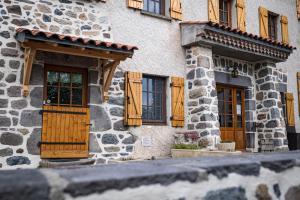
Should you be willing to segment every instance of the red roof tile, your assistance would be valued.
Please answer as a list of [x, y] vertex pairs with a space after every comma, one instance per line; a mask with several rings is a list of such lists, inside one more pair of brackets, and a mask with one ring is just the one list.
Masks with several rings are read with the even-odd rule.
[[108, 42], [86, 38], [79, 37], [75, 36], [59, 34], [55, 33], [42, 31], [37, 29], [32, 29], [21, 28], [17, 28], [16, 31], [18, 33], [23, 33], [30, 34], [33, 36], [41, 36], [45, 37], [49, 39], [57, 39], [63, 41], [67, 41], [73, 43], [81, 43], [85, 45], [89, 44], [94, 45], [100, 47], [114, 48], [116, 49], [129, 51], [133, 51], [139, 49], [135, 46], [122, 44], [118, 43]]
[[295, 49], [294, 47], [288, 44], [284, 44], [284, 43], [269, 39], [250, 33], [239, 30], [238, 29], [216, 23], [209, 21], [188, 21], [184, 22], [181, 22], [181, 24], [205, 24], [210, 26], [213, 27], [230, 32], [248, 37], [254, 39], [266, 42], [270, 44], [285, 48], [291, 49]]

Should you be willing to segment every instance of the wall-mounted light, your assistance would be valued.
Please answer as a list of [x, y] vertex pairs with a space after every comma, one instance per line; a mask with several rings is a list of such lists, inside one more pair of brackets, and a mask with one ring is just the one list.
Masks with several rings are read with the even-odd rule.
[[239, 72], [237, 68], [238, 67], [233, 67], [232, 72], [231, 70], [231, 74], [232, 78], [237, 78], [239, 74]]

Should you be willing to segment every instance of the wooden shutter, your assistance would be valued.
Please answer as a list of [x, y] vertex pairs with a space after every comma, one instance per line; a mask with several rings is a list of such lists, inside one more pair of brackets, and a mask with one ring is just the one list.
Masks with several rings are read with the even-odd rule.
[[170, 13], [171, 17], [175, 19], [182, 20], [182, 11], [181, 0], [170, 0]]
[[172, 77], [171, 80], [171, 91], [172, 109], [172, 116], [171, 118], [173, 127], [184, 127], [184, 78], [176, 77]]
[[286, 93], [286, 108], [287, 118], [287, 122], [288, 126], [295, 126], [294, 109], [294, 100], [293, 93]]
[[242, 31], [246, 32], [246, 19], [245, 8], [245, 4], [244, 0], [237, 0], [236, 6], [237, 16], [237, 28]]
[[219, 23], [219, 0], [208, 0], [208, 15], [209, 21], [216, 22], [214, 23]]
[[125, 121], [124, 119], [125, 125], [138, 126], [142, 125], [142, 73], [136, 72], [127, 72], [125, 76]]
[[282, 37], [282, 41], [284, 44], [288, 44], [289, 43], [288, 30], [288, 18], [285, 16], [281, 16], [281, 27]]
[[143, 0], [127, 0], [127, 3], [128, 7], [137, 9], [141, 9], [139, 10], [143, 9]]
[[259, 13], [260, 29], [260, 36], [264, 38], [268, 38], [269, 37], [268, 28], [268, 10], [262, 7], [259, 7]]
[[300, 20], [300, 0], [296, 0], [297, 14], [298, 20]]

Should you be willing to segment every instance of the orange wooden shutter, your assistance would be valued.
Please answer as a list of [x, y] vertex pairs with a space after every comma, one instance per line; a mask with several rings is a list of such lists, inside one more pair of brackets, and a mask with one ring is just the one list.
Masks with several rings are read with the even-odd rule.
[[288, 126], [295, 126], [294, 109], [294, 100], [293, 93], [286, 93], [286, 108], [287, 118], [287, 122]]
[[289, 43], [288, 30], [288, 18], [285, 16], [281, 16], [281, 27], [282, 37], [282, 41], [284, 44], [288, 44]]
[[259, 7], [259, 13], [260, 29], [260, 36], [264, 38], [268, 38], [269, 37], [268, 28], [268, 10], [262, 7]]
[[170, 13], [171, 17], [175, 19], [182, 20], [182, 11], [181, 0], [170, 0]]
[[184, 127], [184, 78], [176, 77], [172, 77], [171, 80], [171, 91], [172, 109], [172, 116], [171, 118], [173, 127]]
[[139, 10], [143, 9], [143, 0], [127, 0], [127, 3], [128, 7], [137, 9], [141, 9]]
[[300, 0], [296, 0], [297, 14], [298, 20], [300, 20]]
[[126, 125], [137, 126], [143, 125], [142, 124], [142, 73], [136, 72], [127, 72], [125, 76], [125, 120], [124, 120]]
[[216, 22], [214, 23], [219, 23], [219, 0], [208, 0], [208, 15], [209, 21]]
[[246, 19], [245, 8], [245, 4], [244, 0], [237, 0], [236, 6], [237, 16], [237, 28], [242, 31], [246, 32]]
[[297, 81], [298, 95], [298, 103], [299, 117], [300, 115], [300, 72], [297, 72]]

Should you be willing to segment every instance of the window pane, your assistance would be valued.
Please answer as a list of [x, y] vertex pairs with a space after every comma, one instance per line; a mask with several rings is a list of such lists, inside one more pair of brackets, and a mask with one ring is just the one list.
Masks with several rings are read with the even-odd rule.
[[142, 105], [148, 106], [147, 105], [147, 92], [143, 92], [142, 95]]
[[156, 91], [156, 92], [160, 92], [160, 94], [163, 90], [163, 80], [157, 80], [156, 83], [156, 89], [155, 87]]
[[155, 12], [154, 8], [155, 9], [154, 1], [153, 0], [149, 0], [149, 1], [148, 5], [149, 3], [148, 7], [148, 11], [151, 12]]
[[76, 89], [78, 88], [74, 89], [73, 87], [72, 92], [72, 104], [77, 105], [82, 105], [82, 89]]
[[148, 114], [147, 110], [147, 106], [144, 106], [143, 104], [142, 109], [142, 119], [147, 119]]
[[232, 114], [232, 104], [230, 103], [226, 103], [225, 106], [225, 113], [228, 114]]
[[70, 88], [61, 87], [60, 90], [60, 104], [70, 104]]
[[237, 102], [239, 105], [242, 101], [242, 91], [238, 90], [236, 92], [237, 98]]
[[76, 74], [72, 74], [72, 87], [82, 87], [82, 82], [83, 84], [82, 78], [82, 74], [78, 74], [80, 73]]
[[148, 79], [147, 78], [143, 78], [142, 81], [142, 89], [143, 91], [147, 91], [147, 81]]
[[238, 128], [242, 128], [242, 117], [243, 116], [239, 115], [237, 117], [237, 126]]
[[155, 107], [155, 120], [162, 120], [162, 111], [161, 107]]
[[225, 101], [232, 101], [232, 95], [231, 91], [233, 90], [230, 89], [225, 89]]
[[225, 127], [225, 119], [224, 115], [219, 115], [219, 119], [220, 127]]
[[70, 86], [70, 73], [60, 73], [60, 80], [61, 86]]
[[155, 4], [155, 13], [160, 14], [160, 1], [157, 1]]
[[56, 87], [52, 87], [48, 86], [47, 89], [47, 99], [46, 101], [48, 101], [45, 103], [50, 104], [57, 104], [58, 102], [58, 88]]
[[154, 101], [153, 97], [153, 93], [148, 93], [148, 106], [153, 106]]
[[52, 86], [57, 85], [58, 85], [58, 73], [56, 72], [48, 71], [47, 74], [47, 84]]
[[233, 119], [232, 115], [226, 115], [226, 127], [233, 127]]
[[149, 106], [148, 109], [148, 119], [150, 120], [154, 120], [154, 107]]
[[224, 89], [222, 88], [217, 89], [218, 91], [217, 90], [218, 94], [218, 100], [224, 100]]
[[154, 80], [151, 78], [149, 78], [148, 81], [148, 90], [149, 92], [153, 92], [154, 84]]
[[223, 101], [219, 101], [218, 103], [218, 107], [219, 113], [224, 113], [224, 102]]

